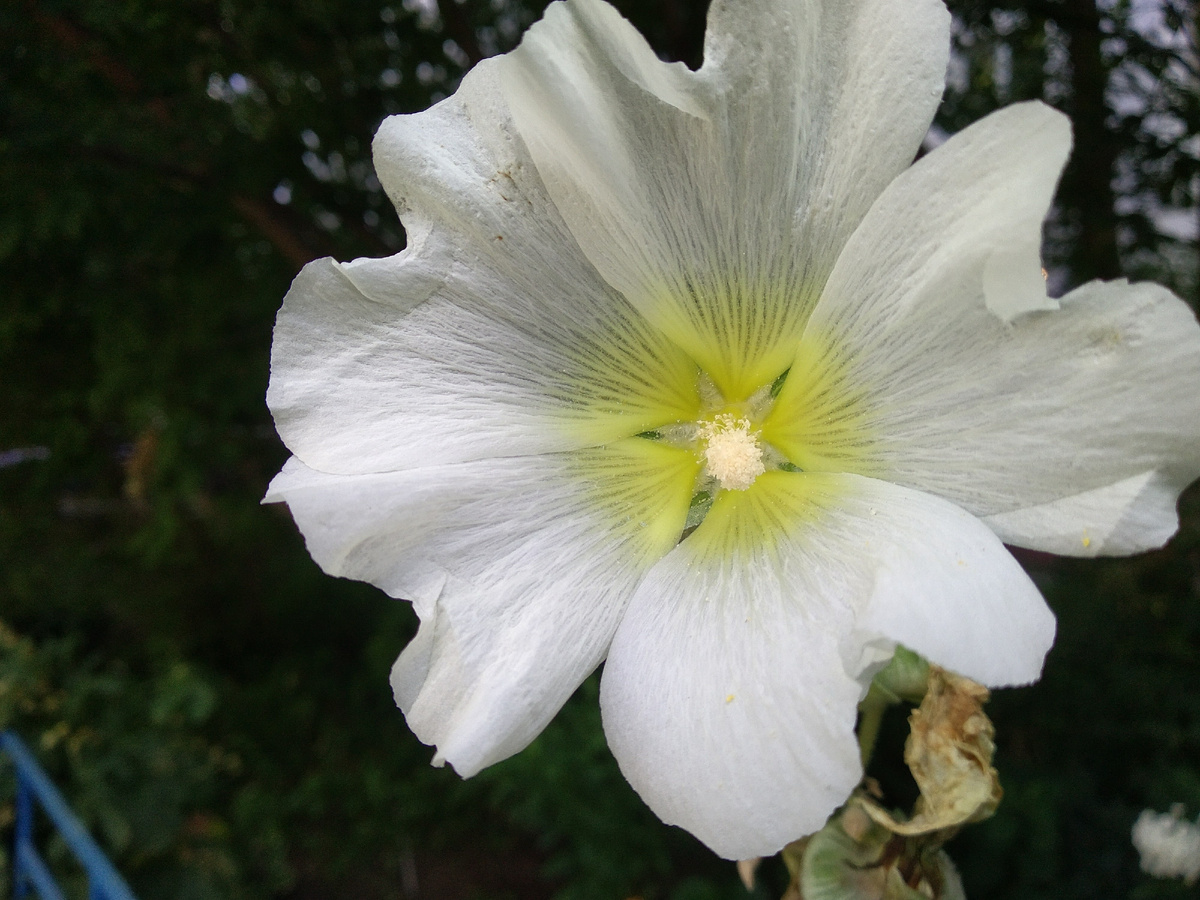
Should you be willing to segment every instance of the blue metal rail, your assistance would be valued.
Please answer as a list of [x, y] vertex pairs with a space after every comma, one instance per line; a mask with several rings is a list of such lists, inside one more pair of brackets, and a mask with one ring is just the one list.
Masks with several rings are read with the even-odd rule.
[[53, 877], [34, 843], [33, 834], [35, 802], [43, 809], [88, 874], [88, 900], [136, 900], [134, 894], [89, 834], [21, 739], [12, 731], [0, 732], [0, 748], [12, 758], [16, 766], [17, 782], [13, 876], [13, 900], [26, 900], [31, 886], [42, 900], [65, 900], [65, 895]]

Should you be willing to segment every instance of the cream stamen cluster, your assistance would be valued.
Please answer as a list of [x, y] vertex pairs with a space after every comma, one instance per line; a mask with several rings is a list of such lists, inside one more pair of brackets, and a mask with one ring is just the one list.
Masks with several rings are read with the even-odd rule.
[[749, 420], [722, 413], [711, 421], [700, 425], [698, 435], [704, 443], [705, 474], [717, 480], [722, 489], [746, 491], [758, 476], [765, 472], [762, 448]]

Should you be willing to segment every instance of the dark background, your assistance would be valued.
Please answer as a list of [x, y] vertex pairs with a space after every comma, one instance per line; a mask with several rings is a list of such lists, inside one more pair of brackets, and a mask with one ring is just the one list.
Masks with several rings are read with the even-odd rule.
[[[12, 0], [0, 9], [0, 723], [24, 734], [144, 900], [163, 898], [744, 898], [733, 870], [684, 833], [660, 824], [625, 785], [603, 743], [593, 678], [529, 750], [467, 782], [426, 765], [432, 753], [412, 737], [390, 699], [386, 670], [416, 627], [411, 608], [366, 586], [325, 577], [310, 561], [284, 507], [257, 503], [286, 456], [264, 404], [272, 319], [291, 278], [307, 259], [389, 254], [403, 246], [403, 230], [372, 172], [369, 143], [383, 115], [418, 110], [449, 93], [473, 60], [511, 48], [544, 6], [539, 0], [294, 0]], [[1184, 495], [1182, 531], [1166, 550], [1127, 560], [1086, 562], [1022, 555], [1060, 617], [1060, 636], [1039, 686], [1000, 693], [992, 703], [1006, 798], [997, 815], [951, 844], [972, 898], [1195, 897], [1198, 890], [1142, 876], [1128, 834], [1138, 810], [1180, 802], [1200, 812], [1200, 492]], [[950, 134], [1004, 103], [1039, 96], [1073, 117], [1077, 144], [1046, 233], [1046, 263], [1056, 292], [1098, 276], [1159, 279], [1195, 305], [1199, 299], [1200, 99], [1195, 9], [1185, 0], [953, 3], [955, 59], [936, 129]], [[617, 3], [663, 56], [699, 63], [704, 0], [627, 0]], [[11, 776], [0, 769], [0, 839], [11, 833]], [[779, 896], [785, 880], [778, 862], [767, 864], [757, 896]], [[886, 728], [894, 755], [905, 732], [902, 712]]]

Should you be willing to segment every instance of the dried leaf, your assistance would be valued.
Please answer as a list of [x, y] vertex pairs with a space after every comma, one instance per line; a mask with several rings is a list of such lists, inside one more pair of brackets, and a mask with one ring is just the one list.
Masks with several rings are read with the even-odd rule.
[[992, 815], [1002, 795], [996, 771], [991, 765], [994, 752], [994, 728], [981, 707], [989, 695], [987, 689], [971, 680], [931, 665], [928, 689], [923, 701], [910, 717], [911, 732], [905, 748], [905, 758], [921, 793], [911, 819], [903, 822], [869, 799], [859, 798], [859, 803], [873, 820], [896, 835], [920, 835], [957, 828], [961, 825], [985, 819]]
[[850, 803], [809, 841], [800, 876], [785, 895], [785, 900], [861, 900], [868, 897], [880, 900], [966, 900], [956, 869], [945, 853], [918, 840], [898, 836], [871, 820], [858, 805]]

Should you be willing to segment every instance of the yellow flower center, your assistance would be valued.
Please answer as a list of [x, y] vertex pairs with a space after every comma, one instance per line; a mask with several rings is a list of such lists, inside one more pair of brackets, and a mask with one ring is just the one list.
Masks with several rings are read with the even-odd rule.
[[[851, 473], [879, 478], [882, 467], [867, 387], [856, 379], [852, 361], [830, 337], [809, 330], [794, 346], [792, 365], [779, 370], [757, 365], [750, 376], [727, 367], [711, 373], [701, 362], [684, 356], [668, 371], [653, 370], [654, 357], [636, 371], [654, 372], [627, 384], [631, 396], [603, 404], [592, 428], [583, 416], [571, 423], [574, 439], [592, 446], [577, 455], [581, 473], [592, 485], [592, 497], [632, 533], [642, 535], [642, 545], [652, 557], [701, 530], [713, 554], [769, 544], [780, 532], [810, 518], [831, 501], [828, 473]], [[635, 370], [615, 369], [622, 380]], [[614, 441], [609, 435], [623, 430], [626, 434]]]

